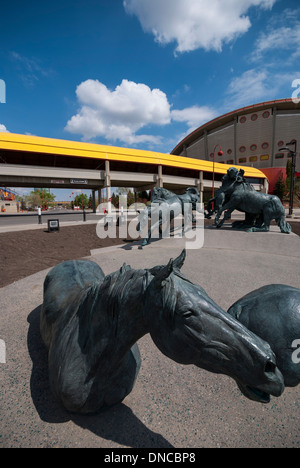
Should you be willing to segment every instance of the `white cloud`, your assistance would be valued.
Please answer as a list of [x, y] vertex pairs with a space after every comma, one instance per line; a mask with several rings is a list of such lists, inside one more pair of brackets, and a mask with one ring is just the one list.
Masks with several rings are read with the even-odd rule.
[[145, 134], [137, 134], [138, 131], [149, 125], [166, 125], [170, 123], [170, 106], [166, 94], [158, 89], [151, 90], [146, 84], [138, 84], [124, 79], [121, 84], [112, 91], [108, 89], [105, 85], [97, 80], [90, 79], [82, 83], [77, 87], [76, 94], [81, 107], [78, 113], [71, 118], [67, 123], [66, 130], [75, 134], [81, 134], [86, 141], [98, 137], [103, 137], [114, 142], [118, 140], [131, 145], [138, 143], [150, 143], [155, 144], [160, 142], [160, 139], [154, 136]]
[[19, 72], [20, 77], [26, 87], [32, 87], [39, 81], [54, 74], [54, 70], [47, 68], [46, 69], [39, 59], [33, 58], [29, 58], [18, 53], [14, 51], [9, 54], [11, 58]]
[[277, 0], [226, 0], [183, 0], [124, 0], [123, 4], [127, 13], [137, 16], [144, 30], [153, 34], [157, 42], [161, 44], [177, 43], [176, 53], [188, 52], [201, 48], [207, 50], [221, 51], [224, 43], [228, 43], [248, 31], [251, 26], [250, 18], [246, 15], [251, 7], [257, 7], [265, 9], [271, 9]]
[[188, 127], [187, 133], [191, 132], [200, 126], [208, 122], [214, 118], [219, 114], [212, 108], [205, 106], [200, 107], [198, 106], [191, 106], [193, 107], [186, 108], [182, 110], [174, 110], [171, 112], [172, 120], [179, 122], [183, 122], [187, 123]]
[[213, 108], [206, 106], [194, 106], [179, 110], [173, 109], [165, 93], [158, 89], [151, 90], [147, 85], [124, 80], [114, 90], [110, 90], [102, 83], [97, 80], [90, 80], [80, 83], [75, 92], [81, 109], [67, 122], [65, 130], [74, 134], [81, 135], [85, 141], [97, 138], [104, 138], [113, 144], [117, 141], [130, 145], [147, 144], [151, 146], [163, 144], [163, 139], [160, 135], [139, 134], [140, 130], [148, 126], [156, 126], [159, 132], [159, 127], [168, 125], [177, 122], [184, 124], [188, 127], [188, 133], [219, 115]]
[[[300, 22], [299, 17], [300, 13], [300, 9], [293, 11], [295, 10], [285, 9], [280, 16], [276, 16], [272, 18], [265, 31], [260, 34], [255, 44], [255, 48], [252, 54], [251, 58], [253, 62], [263, 59], [264, 61], [267, 54], [271, 53], [275, 55], [283, 51], [287, 51], [285, 62], [286, 66], [300, 56]], [[276, 66], [278, 66], [278, 62], [276, 60]]]
[[5, 126], [6, 125], [0, 124], [0, 132], [2, 132], [9, 133], [9, 132]]
[[[266, 68], [258, 70], [254, 68], [245, 72], [240, 76], [235, 77], [228, 86], [227, 95], [229, 97], [228, 108], [235, 108], [242, 107], [262, 101], [277, 99], [279, 94], [285, 89], [289, 89], [291, 94], [291, 74], [288, 72], [281, 72], [273, 73]], [[284, 95], [283, 98], [288, 96]]]

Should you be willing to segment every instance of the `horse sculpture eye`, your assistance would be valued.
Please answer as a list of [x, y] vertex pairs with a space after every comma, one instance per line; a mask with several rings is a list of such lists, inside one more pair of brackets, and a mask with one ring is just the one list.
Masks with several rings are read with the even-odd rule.
[[189, 310], [187, 311], [186, 311], [181, 315], [185, 318], [188, 318], [194, 315], [193, 311]]

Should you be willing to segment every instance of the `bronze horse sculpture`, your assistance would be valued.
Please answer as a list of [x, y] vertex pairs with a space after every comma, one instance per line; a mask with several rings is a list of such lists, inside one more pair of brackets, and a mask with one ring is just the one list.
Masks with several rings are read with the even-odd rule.
[[[244, 169], [237, 170], [239, 169], [232, 167], [227, 170], [227, 173], [223, 176], [222, 181], [222, 185], [217, 191], [215, 196], [209, 200], [206, 208], [207, 212], [204, 216], [208, 219], [211, 219], [212, 215], [219, 212], [224, 204], [228, 201], [231, 195], [234, 191], [237, 183], [247, 182], [244, 177]], [[254, 190], [251, 184], [247, 184], [250, 190]]]
[[218, 306], [199, 285], [193, 284], [180, 270], [184, 262], [186, 254], [184, 250], [179, 257], [165, 265], [147, 269], [135, 270], [124, 264], [120, 270], [106, 276], [98, 265], [88, 260], [68, 261], [56, 266], [48, 274], [44, 283], [44, 297], [40, 320], [41, 335], [48, 349], [48, 364], [50, 385], [56, 397], [69, 412], [92, 413], [112, 406], [122, 401], [133, 388], [141, 363], [137, 342], [143, 335], [149, 333], [159, 350], [170, 359], [185, 365], [191, 364], [215, 373], [225, 374], [234, 379], [244, 395], [253, 401], [268, 403], [271, 395], [278, 397], [285, 391], [283, 377], [276, 364], [275, 354], [268, 343], [249, 330], [237, 320]]
[[280, 284], [272, 284], [260, 288], [248, 294], [239, 300], [229, 308], [228, 313], [257, 335], [269, 343], [276, 356], [276, 363], [284, 378], [285, 387], [296, 387], [300, 382], [300, 364], [298, 360], [293, 359], [294, 348], [292, 343], [300, 341], [300, 289]]
[[[243, 177], [244, 171], [234, 168], [230, 168], [227, 172], [227, 176], [224, 176], [222, 186], [217, 193], [215, 199], [210, 200], [208, 207], [208, 213], [205, 217], [210, 218], [212, 214], [216, 211], [215, 224], [217, 228], [221, 228], [225, 221], [230, 218], [233, 211], [237, 210], [246, 214], [245, 222], [241, 224], [248, 229], [249, 232], [269, 232], [271, 222], [274, 218], [282, 233], [291, 233], [291, 226], [286, 222], [285, 215], [285, 210], [280, 200], [277, 196], [258, 192]], [[217, 204], [214, 210], [211, 210], [210, 205], [213, 200], [216, 200]], [[219, 220], [223, 212], [225, 212], [223, 219], [220, 222]], [[232, 226], [236, 227], [237, 223]]]
[[[248, 229], [249, 232], [269, 232], [271, 222], [274, 218], [282, 233], [291, 234], [291, 228], [290, 224], [286, 222], [285, 214], [285, 210], [280, 200], [277, 196], [253, 191], [248, 191], [244, 184], [239, 184], [231, 196], [228, 202], [223, 205], [219, 213], [225, 212], [223, 219], [217, 223], [217, 228], [222, 227], [223, 223], [229, 218], [234, 210], [238, 210], [254, 216], [261, 217], [262, 222], [260, 226], [255, 226]], [[218, 220], [218, 214], [217, 216], [217, 222]]]
[[[223, 205], [229, 201], [231, 196], [235, 190], [237, 185], [241, 183], [245, 184], [246, 189], [250, 191], [255, 191], [254, 187], [249, 183], [248, 183], [244, 177], [244, 170], [242, 169], [238, 170], [237, 168], [231, 167], [224, 176], [222, 180], [222, 185], [217, 191], [215, 197], [209, 200], [206, 209], [205, 218], [210, 219], [216, 213], [214, 224], [217, 226], [220, 217], [222, 213]], [[248, 213], [246, 213], [245, 220], [236, 222], [233, 225], [236, 229], [237, 227], [242, 228], [246, 227], [248, 228], [258, 225], [258, 217]]]
[[[148, 219], [152, 220], [151, 226], [148, 231], [147, 236], [143, 239], [142, 246], [148, 245], [156, 229], [158, 229], [161, 233], [161, 227], [165, 222], [169, 228], [172, 219], [173, 220], [181, 214], [185, 219], [185, 223], [189, 226], [194, 222], [193, 210], [201, 211], [199, 207], [200, 197], [198, 190], [193, 187], [189, 187], [184, 194], [178, 195], [164, 188], [153, 188], [152, 202], [151, 205], [145, 208], [139, 215], [139, 221], [136, 229], [141, 233], [148, 225]], [[189, 206], [190, 210], [185, 211], [185, 206]]]

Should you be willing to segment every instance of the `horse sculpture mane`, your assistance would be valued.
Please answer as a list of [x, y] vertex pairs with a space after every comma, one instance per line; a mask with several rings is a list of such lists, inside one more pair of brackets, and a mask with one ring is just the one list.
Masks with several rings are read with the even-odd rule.
[[48, 349], [48, 364], [50, 385], [55, 396], [68, 411], [80, 413], [96, 412], [121, 402], [132, 390], [140, 368], [141, 362], [137, 341], [149, 332], [157, 347], [169, 358], [181, 364], [191, 364], [215, 373], [220, 373], [233, 377], [244, 395], [252, 400], [266, 403], [270, 401], [270, 394], [279, 397], [284, 389], [284, 379], [276, 364], [275, 355], [267, 341], [252, 332], [235, 317], [224, 311], [209, 297], [202, 287], [191, 282], [181, 271], [186, 255], [184, 250], [181, 255], [167, 264], [147, 269], [135, 270], [125, 264], [117, 271], [106, 276], [98, 265], [88, 260], [68, 261], [54, 267], [48, 274], [44, 283], [44, 297], [40, 323], [41, 335]]

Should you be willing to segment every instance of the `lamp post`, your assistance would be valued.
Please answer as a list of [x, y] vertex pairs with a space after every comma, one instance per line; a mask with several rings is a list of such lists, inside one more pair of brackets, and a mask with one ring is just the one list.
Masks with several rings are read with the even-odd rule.
[[[297, 140], [293, 140], [289, 143], [286, 143], [286, 147], [280, 149], [279, 151], [289, 151], [289, 152], [292, 157], [292, 169], [290, 187], [290, 191], [289, 212], [289, 217], [293, 217], [293, 206], [294, 194], [295, 178], [296, 166], [297, 146]], [[287, 147], [294, 145], [294, 151]]]
[[[213, 154], [213, 174], [212, 191], [212, 198], [214, 198], [214, 191], [215, 173], [215, 153], [218, 146], [219, 146], [220, 150], [219, 149], [218, 155], [221, 156], [223, 155], [223, 152], [220, 144], [217, 144], [214, 149]], [[214, 210], [214, 203], [213, 201], [212, 207]]]

